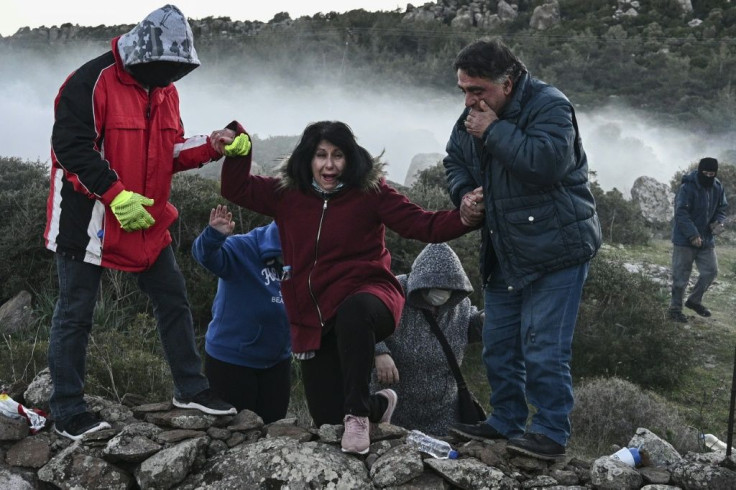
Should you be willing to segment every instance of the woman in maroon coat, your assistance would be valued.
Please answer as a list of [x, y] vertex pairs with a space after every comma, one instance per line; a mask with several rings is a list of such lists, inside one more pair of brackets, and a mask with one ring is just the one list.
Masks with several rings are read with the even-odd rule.
[[309, 124], [278, 178], [250, 175], [252, 153], [247, 133], [237, 122], [212, 135], [213, 144], [228, 156], [222, 166], [221, 193], [228, 200], [275, 219], [279, 230], [285, 267], [290, 267], [289, 276], [282, 279], [282, 293], [291, 328], [293, 353], [299, 360], [308, 407], [315, 424], [346, 424], [341, 446], [344, 452], [366, 454], [369, 444], [369, 422], [389, 422], [396, 403], [396, 394], [389, 389], [370, 396], [369, 387], [375, 344], [392, 334], [398, 323], [404, 303], [403, 291], [390, 269], [391, 257], [385, 245], [385, 227], [405, 237], [433, 243], [451, 241], [472, 229], [463, 224], [458, 210], [429, 212], [414, 204], [386, 183], [381, 164], [357, 143], [351, 129], [342, 122], [323, 121]]

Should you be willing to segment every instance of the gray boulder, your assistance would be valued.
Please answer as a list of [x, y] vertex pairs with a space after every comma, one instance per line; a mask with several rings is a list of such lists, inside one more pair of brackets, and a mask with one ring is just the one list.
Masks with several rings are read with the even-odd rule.
[[683, 15], [685, 15], [689, 14], [693, 12], [693, 8], [691, 0], [676, 0], [679, 5], [681, 9]]
[[30, 431], [28, 421], [23, 417], [14, 418], [9, 417], [4, 415], [0, 415], [0, 441], [19, 441], [28, 436]]
[[334, 488], [369, 489], [373, 488], [364, 465], [359, 459], [343, 453], [337, 447], [316, 442], [300, 443], [292, 438], [266, 438], [251, 444], [243, 444], [211, 458], [202, 470], [196, 475], [191, 475], [178, 487], [184, 490], [192, 490], [206, 487], [213, 490], [232, 490], [246, 488]]
[[669, 223], [673, 216], [674, 212], [674, 199], [675, 195], [667, 184], [662, 183], [651, 177], [645, 176], [641, 176], [634, 181], [631, 191], [632, 201], [636, 203], [639, 207], [645, 220], [651, 224], [660, 225]]
[[39, 487], [31, 479], [22, 474], [10, 470], [6, 468], [0, 468], [0, 488], [10, 490], [33, 490]]
[[153, 438], [163, 430], [156, 425], [145, 423], [135, 423], [130, 425], [125, 426], [121, 432], [107, 442], [106, 446], [103, 451], [103, 455], [105, 459], [111, 462], [127, 462], [140, 463], [152, 456], [162, 449], [161, 445], [151, 440]]
[[420, 453], [413, 449], [405, 445], [400, 445], [386, 452], [375, 461], [370, 470], [369, 474], [374, 484], [380, 488], [391, 487], [401, 485], [414, 479], [422, 475], [424, 467]]
[[148, 488], [167, 489], [173, 487], [185, 479], [197, 460], [204, 457], [208, 442], [207, 437], [201, 437], [194, 439], [190, 439], [180, 443], [173, 447], [162, 450], [144, 461], [138, 468], [135, 473], [136, 480], [142, 489]]
[[425, 464], [456, 486], [460, 488], [491, 488], [497, 490], [504, 490], [517, 489], [521, 488], [520, 484], [515, 480], [506, 475], [500, 470], [472, 458], [455, 460], [425, 459]]
[[25, 401], [24, 405], [29, 408], [38, 408], [44, 410], [46, 413], [50, 413], [49, 404], [49, 400], [52, 390], [52, 384], [50, 372], [48, 368], [45, 368], [37, 374], [26, 390], [23, 395]]
[[119, 468], [97, 457], [86, 454], [81, 450], [81, 442], [77, 441], [60, 452], [38, 471], [38, 476], [41, 481], [52, 484], [61, 489], [94, 488], [116, 489], [125, 490], [131, 487], [132, 482], [130, 476]]
[[733, 490], [736, 486], [736, 472], [724, 467], [693, 461], [689, 461], [683, 460], [673, 465], [672, 470], [672, 480], [674, 484], [689, 490]]
[[32, 308], [32, 297], [30, 293], [26, 291], [21, 291], [17, 295], [0, 306], [0, 333], [6, 334], [10, 334], [24, 331], [29, 329], [34, 320], [34, 316]]
[[557, 0], [549, 0], [544, 4], [536, 7], [533, 12], [530, 22], [530, 27], [536, 30], [545, 30], [555, 26], [561, 22], [560, 9], [559, 4]]
[[437, 153], [421, 153], [416, 155], [412, 158], [404, 182], [405, 187], [410, 187], [415, 183], [420, 172], [441, 162], [444, 156], [443, 154]]
[[518, 5], [512, 5], [503, 0], [499, 0], [497, 7], [497, 15], [499, 19], [503, 22], [513, 21], [518, 15]]
[[595, 460], [591, 468], [591, 481], [597, 489], [606, 490], [634, 490], [639, 489], [642, 485], [643, 479], [636, 469], [608, 456], [604, 456]]
[[681, 461], [682, 457], [672, 445], [649, 430], [645, 428], [638, 428], [635, 434], [629, 442], [627, 447], [637, 447], [639, 450], [647, 455], [651, 465], [665, 467]]

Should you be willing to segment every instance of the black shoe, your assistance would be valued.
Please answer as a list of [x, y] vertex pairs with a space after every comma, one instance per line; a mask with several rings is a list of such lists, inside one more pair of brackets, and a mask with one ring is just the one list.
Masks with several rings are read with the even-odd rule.
[[693, 310], [699, 315], [703, 317], [711, 317], [711, 312], [706, 307], [701, 304], [697, 304], [687, 300], [685, 303], [685, 307]]
[[669, 318], [674, 321], [680, 323], [687, 323], [688, 321], [687, 316], [682, 313], [682, 311], [678, 310], [670, 310], [669, 313]]
[[475, 424], [468, 424], [458, 423], [453, 425], [449, 428], [449, 432], [454, 434], [464, 439], [478, 440], [480, 441], [489, 440], [506, 439], [506, 437], [491, 426], [485, 422], [479, 422]]
[[554, 461], [565, 456], [565, 447], [555, 442], [545, 435], [533, 433], [525, 433], [522, 437], [510, 439], [507, 445], [507, 450], [513, 452], [544, 460]]
[[219, 398], [209, 388], [200, 392], [191, 398], [187, 399], [181, 398], [182, 399], [173, 398], [173, 405], [180, 408], [191, 409], [195, 409], [207, 414], [216, 415], [233, 415], [237, 413], [236, 408], [232, 405]]
[[97, 415], [86, 411], [63, 420], [56, 420], [54, 428], [55, 432], [62, 436], [66, 437], [73, 440], [78, 440], [83, 438], [85, 434], [96, 432], [100, 430], [112, 428], [108, 423], [100, 419]]

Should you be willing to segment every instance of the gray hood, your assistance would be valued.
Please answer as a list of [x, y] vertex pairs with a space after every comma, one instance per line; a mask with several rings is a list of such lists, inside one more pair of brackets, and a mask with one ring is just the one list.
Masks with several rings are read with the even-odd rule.
[[450, 307], [457, 304], [473, 292], [473, 288], [466, 274], [458, 257], [449, 245], [445, 243], [428, 244], [416, 258], [406, 279], [406, 285], [407, 301], [416, 307], [427, 308], [433, 308], [424, 299], [421, 294], [421, 289], [435, 288], [452, 290], [452, 294], [446, 305]]
[[129, 32], [121, 36], [118, 40], [117, 45], [120, 56], [125, 67], [133, 65], [155, 61], [164, 61], [175, 62], [192, 65], [192, 70], [201, 64], [193, 44], [193, 34], [186, 17], [176, 6], [168, 4], [152, 12]]

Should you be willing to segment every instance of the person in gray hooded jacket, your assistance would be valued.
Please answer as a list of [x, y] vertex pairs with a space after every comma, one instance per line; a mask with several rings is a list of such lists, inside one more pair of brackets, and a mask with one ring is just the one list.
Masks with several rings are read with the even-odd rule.
[[468, 342], [480, 342], [484, 314], [471, 304], [469, 294], [474, 291], [459, 259], [447, 243], [428, 244], [416, 258], [409, 274], [396, 276], [406, 293], [406, 301], [398, 327], [391, 336], [376, 345], [375, 368], [372, 374], [372, 389], [390, 388], [396, 391], [399, 400], [392, 417], [392, 423], [408, 429], [415, 429], [435, 435], [446, 435], [450, 426], [458, 421], [458, 394], [457, 385], [439, 340], [432, 332], [422, 310], [431, 311], [450, 345], [459, 364], [461, 365]]

